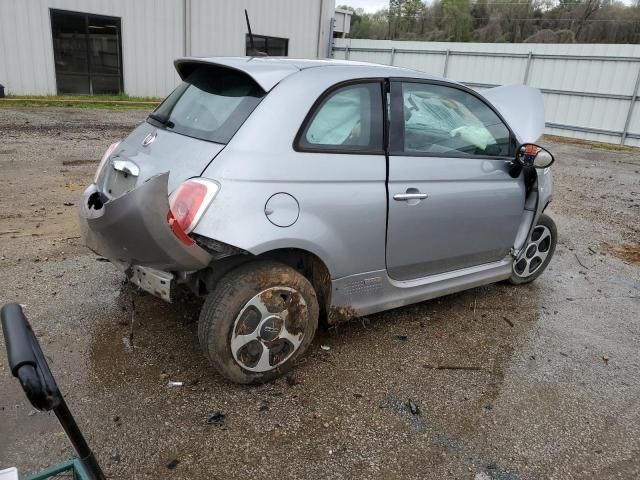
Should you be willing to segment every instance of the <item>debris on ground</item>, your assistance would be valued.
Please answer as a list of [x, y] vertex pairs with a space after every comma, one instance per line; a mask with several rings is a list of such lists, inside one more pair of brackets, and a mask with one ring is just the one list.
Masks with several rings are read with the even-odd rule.
[[421, 414], [421, 410], [419, 408], [416, 403], [414, 403], [410, 398], [407, 403], [407, 407], [408, 407], [411, 414], [415, 415], [419, 415]]
[[173, 387], [182, 387], [184, 384], [184, 382], [180, 381], [169, 381], [168, 384], [168, 386]]
[[425, 426], [422, 421], [420, 409], [412, 400], [402, 401], [397, 398], [393, 395], [389, 395], [386, 400], [386, 401], [379, 405], [380, 409], [385, 408], [402, 418], [406, 419], [410, 425], [415, 431], [420, 432], [424, 430]]
[[513, 321], [508, 318], [509, 317], [503, 316], [503, 320], [511, 327], [512, 327], [513, 329], [514, 325]]
[[468, 366], [446, 365], [435, 365], [423, 364], [423, 368], [431, 369], [444, 370], [482, 370], [483, 368], [482, 367], [474, 366]]
[[406, 335], [395, 335], [395, 339], [396, 339], [400, 341], [406, 341], [408, 340], [408, 336]]
[[219, 411], [217, 411], [209, 416], [207, 420], [207, 424], [212, 425], [219, 426], [223, 426], [225, 422], [225, 414]]
[[173, 459], [166, 464], [166, 468], [170, 470], [172, 470], [176, 469], [180, 462], [181, 461], [177, 459]]
[[603, 355], [602, 358], [602, 360], [606, 363], [604, 364], [608, 364], [609, 358], [607, 355]]
[[321, 349], [325, 351], [329, 351], [330, 350], [330, 346], [326, 345], [321, 345]]

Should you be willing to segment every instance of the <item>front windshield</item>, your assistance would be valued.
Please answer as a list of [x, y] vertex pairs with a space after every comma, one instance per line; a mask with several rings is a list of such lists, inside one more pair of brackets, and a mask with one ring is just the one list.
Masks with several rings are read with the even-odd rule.
[[218, 143], [227, 143], [259, 103], [265, 93], [251, 78], [244, 74], [233, 70], [207, 65], [201, 65], [194, 69], [148, 118], [149, 123], [180, 134]]

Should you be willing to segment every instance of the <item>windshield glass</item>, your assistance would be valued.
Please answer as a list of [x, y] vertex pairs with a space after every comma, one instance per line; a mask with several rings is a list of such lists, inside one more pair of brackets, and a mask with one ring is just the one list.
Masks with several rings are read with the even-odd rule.
[[233, 70], [212, 66], [202, 65], [194, 69], [185, 79], [162, 103], [148, 118], [150, 124], [184, 135], [218, 143], [227, 143], [266, 94], [251, 78], [244, 74]]

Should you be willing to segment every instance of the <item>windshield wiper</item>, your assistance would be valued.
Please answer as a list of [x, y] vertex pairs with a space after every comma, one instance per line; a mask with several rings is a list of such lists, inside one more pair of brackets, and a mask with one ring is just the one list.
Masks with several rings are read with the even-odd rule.
[[172, 128], [176, 125], [167, 117], [162, 117], [154, 113], [148, 114], [148, 118], [150, 118], [158, 122], [163, 126], [167, 127], [168, 128]]

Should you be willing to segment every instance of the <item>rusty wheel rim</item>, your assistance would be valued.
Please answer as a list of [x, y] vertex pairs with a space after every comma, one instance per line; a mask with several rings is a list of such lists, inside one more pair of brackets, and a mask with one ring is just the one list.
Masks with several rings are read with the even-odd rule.
[[303, 340], [307, 317], [307, 305], [302, 296], [297, 290], [289, 287], [278, 286], [269, 288], [258, 293], [247, 302], [236, 316], [230, 338], [230, 345], [233, 358], [240, 367], [251, 372], [267, 372], [280, 366], [290, 359], [299, 348]]

